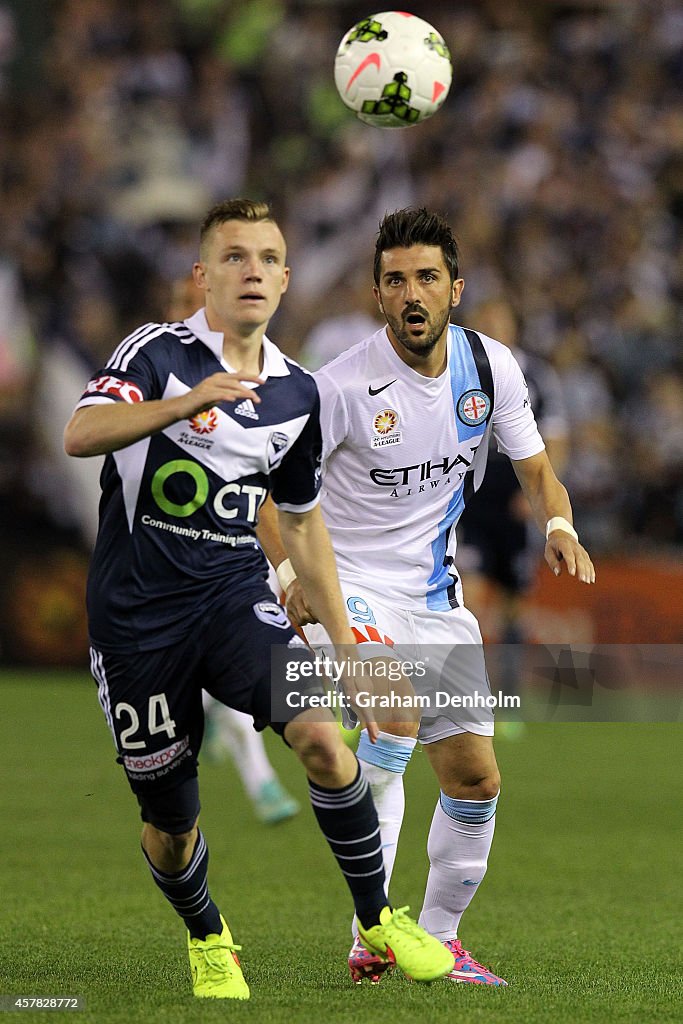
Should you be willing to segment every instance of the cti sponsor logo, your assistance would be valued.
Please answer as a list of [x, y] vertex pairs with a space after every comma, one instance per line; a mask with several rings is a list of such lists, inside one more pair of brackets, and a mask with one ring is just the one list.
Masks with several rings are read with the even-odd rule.
[[[190, 516], [205, 505], [210, 498], [211, 483], [206, 472], [197, 462], [181, 459], [165, 463], [156, 470], [151, 482], [151, 492], [156, 505], [165, 513], [174, 517], [185, 518]], [[211, 503], [214, 511], [219, 518], [228, 520], [235, 519], [241, 513], [249, 523], [256, 523], [258, 510], [267, 497], [267, 490], [259, 485], [231, 482], [222, 486], [213, 497]], [[178, 474], [188, 477], [194, 484], [194, 493], [182, 504], [171, 500], [165, 489], [168, 483]], [[226, 504], [229, 498], [232, 504]]]
[[160, 751], [139, 756], [129, 755], [123, 755], [123, 766], [131, 773], [144, 773], [165, 768], [188, 750], [189, 746], [189, 736], [186, 736]]

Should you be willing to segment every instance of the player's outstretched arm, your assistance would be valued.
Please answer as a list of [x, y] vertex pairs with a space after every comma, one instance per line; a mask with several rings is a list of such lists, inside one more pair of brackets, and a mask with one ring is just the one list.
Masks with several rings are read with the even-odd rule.
[[546, 537], [545, 559], [557, 577], [566, 569], [568, 574], [587, 584], [595, 583], [595, 569], [588, 553], [579, 542], [577, 534], [572, 525], [572, 508], [566, 488], [557, 478], [545, 451], [526, 459], [513, 461], [513, 467], [539, 527]]
[[64, 447], [67, 454], [76, 457], [87, 457], [109, 453], [123, 448], [155, 433], [180, 420], [189, 418], [222, 402], [249, 399], [256, 403], [261, 402], [257, 393], [245, 385], [243, 381], [262, 382], [258, 377], [239, 374], [216, 373], [206, 378], [184, 395], [171, 398], [138, 402], [102, 402], [77, 409], [67, 424], [64, 433]]

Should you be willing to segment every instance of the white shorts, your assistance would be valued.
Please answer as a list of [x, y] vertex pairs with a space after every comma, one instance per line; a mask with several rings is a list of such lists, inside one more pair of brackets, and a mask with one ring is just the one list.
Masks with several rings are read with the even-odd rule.
[[[368, 588], [340, 579], [341, 586], [351, 627], [360, 646], [359, 655], [364, 659], [390, 654], [415, 662], [425, 655], [436, 677], [455, 654], [458, 660], [458, 692], [462, 695], [491, 695], [483, 653], [483, 643], [477, 620], [471, 612], [463, 607], [441, 611], [395, 608], [386, 594], [380, 595]], [[417, 737], [422, 744], [432, 743], [449, 736], [467, 732], [490, 737], [494, 732], [493, 712], [490, 707], [479, 706], [459, 715], [458, 710], [449, 707], [447, 715], [435, 715], [434, 709], [424, 715]], [[304, 627], [305, 638], [315, 651], [334, 657], [329, 636], [320, 624]]]

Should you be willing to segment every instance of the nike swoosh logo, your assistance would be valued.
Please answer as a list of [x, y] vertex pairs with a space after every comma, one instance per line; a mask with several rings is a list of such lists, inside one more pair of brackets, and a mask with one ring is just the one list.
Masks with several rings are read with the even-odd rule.
[[371, 385], [368, 388], [368, 392], [370, 396], [376, 396], [396, 382], [397, 378], [388, 383], [374, 390]]
[[367, 67], [374, 64], [379, 72], [381, 62], [379, 53], [373, 52], [366, 57], [357, 68], [347, 83], [346, 92], [348, 92], [352, 84]]

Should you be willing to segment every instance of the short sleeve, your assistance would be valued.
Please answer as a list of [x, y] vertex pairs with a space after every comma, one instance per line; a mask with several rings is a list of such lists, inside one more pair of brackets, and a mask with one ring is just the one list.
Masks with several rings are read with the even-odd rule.
[[544, 450], [545, 446], [537, 426], [531, 406], [528, 387], [521, 369], [517, 361], [509, 350], [502, 346], [499, 350], [501, 357], [496, 362], [494, 370], [495, 401], [492, 428], [499, 450], [513, 460], [519, 460], [528, 458]]
[[[159, 370], [152, 356], [151, 343], [158, 334], [161, 325], [151, 324], [139, 329], [121, 342], [104, 368], [97, 370], [90, 379], [76, 406], [77, 409], [85, 406], [107, 402], [123, 402], [134, 403], [162, 397]], [[152, 334], [152, 328], [158, 329]]]
[[320, 422], [322, 437], [322, 451], [323, 467], [334, 450], [343, 442], [348, 432], [348, 413], [343, 393], [327, 371], [321, 369], [314, 374], [320, 397]]
[[270, 472], [271, 491], [274, 504], [283, 511], [301, 513], [307, 512], [318, 503], [321, 479], [322, 442], [320, 420], [320, 400], [316, 389], [315, 402], [305, 425], [299, 436], [277, 467]]

